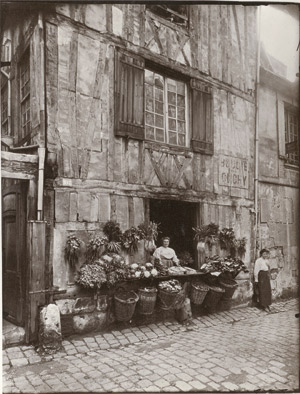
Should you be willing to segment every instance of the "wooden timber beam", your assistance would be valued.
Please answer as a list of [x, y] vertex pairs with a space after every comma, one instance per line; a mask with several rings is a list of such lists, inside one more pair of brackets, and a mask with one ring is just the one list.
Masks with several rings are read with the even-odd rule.
[[25, 180], [35, 179], [38, 174], [38, 155], [32, 155], [16, 153], [9, 152], [5, 151], [1, 151], [1, 177], [4, 178], [22, 179]]

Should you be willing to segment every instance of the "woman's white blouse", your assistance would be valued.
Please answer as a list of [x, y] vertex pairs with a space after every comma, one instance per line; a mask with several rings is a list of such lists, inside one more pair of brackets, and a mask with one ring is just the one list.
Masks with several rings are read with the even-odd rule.
[[256, 260], [254, 268], [254, 278], [255, 282], [258, 282], [258, 277], [259, 271], [268, 271], [269, 269], [269, 264], [268, 260], [264, 259], [261, 257]]
[[154, 257], [159, 259], [163, 258], [171, 260], [173, 260], [174, 263], [176, 263], [179, 261], [176, 255], [174, 250], [171, 248], [162, 246], [158, 248], [155, 251], [153, 255]]

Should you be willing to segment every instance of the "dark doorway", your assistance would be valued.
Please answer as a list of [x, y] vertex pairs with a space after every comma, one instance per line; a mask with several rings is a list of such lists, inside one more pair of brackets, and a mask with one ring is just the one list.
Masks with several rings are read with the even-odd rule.
[[3, 283], [3, 314], [5, 319], [17, 325], [24, 325], [24, 315], [23, 311], [24, 307], [26, 263], [26, 251], [25, 247], [26, 237], [26, 182], [16, 180], [2, 179], [2, 255], [3, 259], [2, 263]]
[[158, 246], [161, 246], [161, 236], [169, 236], [171, 240], [170, 243], [170, 247], [174, 249], [177, 255], [183, 252], [188, 251], [195, 259], [195, 244], [193, 240], [194, 234], [192, 228], [196, 226], [197, 218], [197, 204], [193, 203], [171, 200], [160, 200], [150, 199], [150, 220], [160, 224], [159, 229], [160, 231], [158, 239]]

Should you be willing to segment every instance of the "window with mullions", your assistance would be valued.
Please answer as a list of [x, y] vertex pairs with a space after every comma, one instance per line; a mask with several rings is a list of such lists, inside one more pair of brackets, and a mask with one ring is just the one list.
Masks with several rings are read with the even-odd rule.
[[285, 110], [285, 151], [288, 163], [295, 165], [299, 165], [299, 156], [298, 135], [298, 116], [296, 110], [289, 108], [291, 107], [286, 107]]
[[[148, 140], [183, 147], [190, 147], [193, 151], [209, 155], [213, 154], [213, 132], [212, 89], [205, 83], [197, 79], [174, 73], [174, 70], [164, 70], [157, 65], [148, 64], [149, 69], [145, 67], [145, 59], [135, 54], [130, 53], [121, 49], [117, 49], [115, 59], [115, 135], [119, 137], [133, 138], [140, 140]], [[192, 119], [187, 119], [190, 112]]]
[[20, 99], [21, 121], [21, 132], [20, 139], [22, 139], [30, 133], [31, 129], [31, 125], [30, 102], [30, 70], [29, 51], [27, 51], [20, 63]]
[[173, 145], [186, 146], [187, 140], [187, 87], [184, 82], [170, 78], [156, 72], [145, 69], [145, 111], [146, 115], [145, 120], [145, 138], [151, 140], [168, 143]]
[[154, 4], [156, 5], [152, 5], [148, 4], [150, 5], [146, 5], [146, 8], [157, 15], [161, 16], [161, 17], [181, 26], [186, 27], [188, 26], [188, 10], [186, 5], [176, 5], [164, 4], [160, 5]]
[[2, 86], [1, 87], [1, 135], [7, 135], [9, 134], [9, 130], [8, 123], [9, 125], [8, 118], [8, 79], [3, 75], [1, 75]]

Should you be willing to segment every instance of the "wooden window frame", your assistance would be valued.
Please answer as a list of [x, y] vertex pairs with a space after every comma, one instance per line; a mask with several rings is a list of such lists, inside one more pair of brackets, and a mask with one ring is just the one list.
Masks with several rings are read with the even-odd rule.
[[[186, 5], [180, 4], [176, 5], [162, 4], [146, 4], [146, 9], [153, 13], [154, 14], [176, 25], [184, 28], [188, 28], [189, 26], [189, 9]], [[171, 7], [184, 7], [184, 12], [178, 12], [178, 10], [175, 10]]]
[[[214, 133], [213, 110], [213, 92], [211, 87], [207, 84], [197, 79], [193, 78], [190, 80], [191, 94], [192, 127], [191, 136], [191, 146], [193, 151], [208, 155], [213, 155], [214, 151]], [[198, 107], [200, 100], [201, 108]], [[201, 119], [201, 111], [203, 116]]]
[[[284, 120], [285, 146], [285, 150], [286, 164], [299, 167], [299, 141], [297, 137], [299, 136], [299, 119], [298, 115], [297, 108], [287, 104], [284, 104]], [[291, 125], [290, 119], [291, 117], [295, 117], [294, 127], [293, 134], [290, 127]]]
[[[20, 122], [19, 141], [23, 140], [31, 134], [31, 116], [30, 85], [30, 50], [31, 49], [27, 48], [19, 62], [18, 68], [19, 70], [19, 104]], [[28, 77], [23, 84], [22, 78], [27, 72]], [[23, 94], [22, 88], [23, 90], [28, 83], [28, 91]], [[25, 113], [26, 119], [24, 123], [23, 116]], [[25, 111], [22, 110], [25, 108]]]
[[[10, 108], [9, 95], [10, 97], [9, 90], [9, 81], [8, 77], [1, 72], [1, 135], [5, 135], [6, 136], [10, 135], [9, 116], [10, 118]], [[5, 98], [4, 96], [4, 92], [5, 88], [7, 91]], [[4, 80], [5, 82], [2, 81]]]
[[[154, 68], [150, 66], [146, 62], [145, 70], [155, 73], [161, 76], [163, 80], [164, 91], [163, 104], [163, 109], [164, 123], [163, 127], [164, 131], [164, 141], [160, 141], [156, 139], [147, 138], [145, 129], [145, 140], [147, 141], [164, 144], [174, 147], [183, 148], [189, 148], [190, 133], [189, 110], [189, 106], [190, 102], [188, 84], [186, 79], [178, 74], [171, 73], [160, 68]], [[176, 129], [177, 139], [177, 144], [170, 143], [170, 136], [169, 123], [169, 116], [168, 105], [169, 107], [167, 84], [168, 83], [167, 79], [172, 79], [179, 82], [183, 83], [185, 87], [185, 134], [185, 144], [181, 146], [178, 142], [178, 134], [184, 134], [179, 132]], [[146, 89], [144, 89], [145, 99], [144, 97], [145, 106], [144, 110], [145, 116], [145, 127], [153, 125], [146, 125]], [[144, 86], [146, 85], [146, 81], [144, 81]], [[176, 107], [176, 114], [177, 112], [177, 105]], [[176, 122], [178, 119], [176, 116]], [[151, 112], [154, 114], [156, 112]]]

